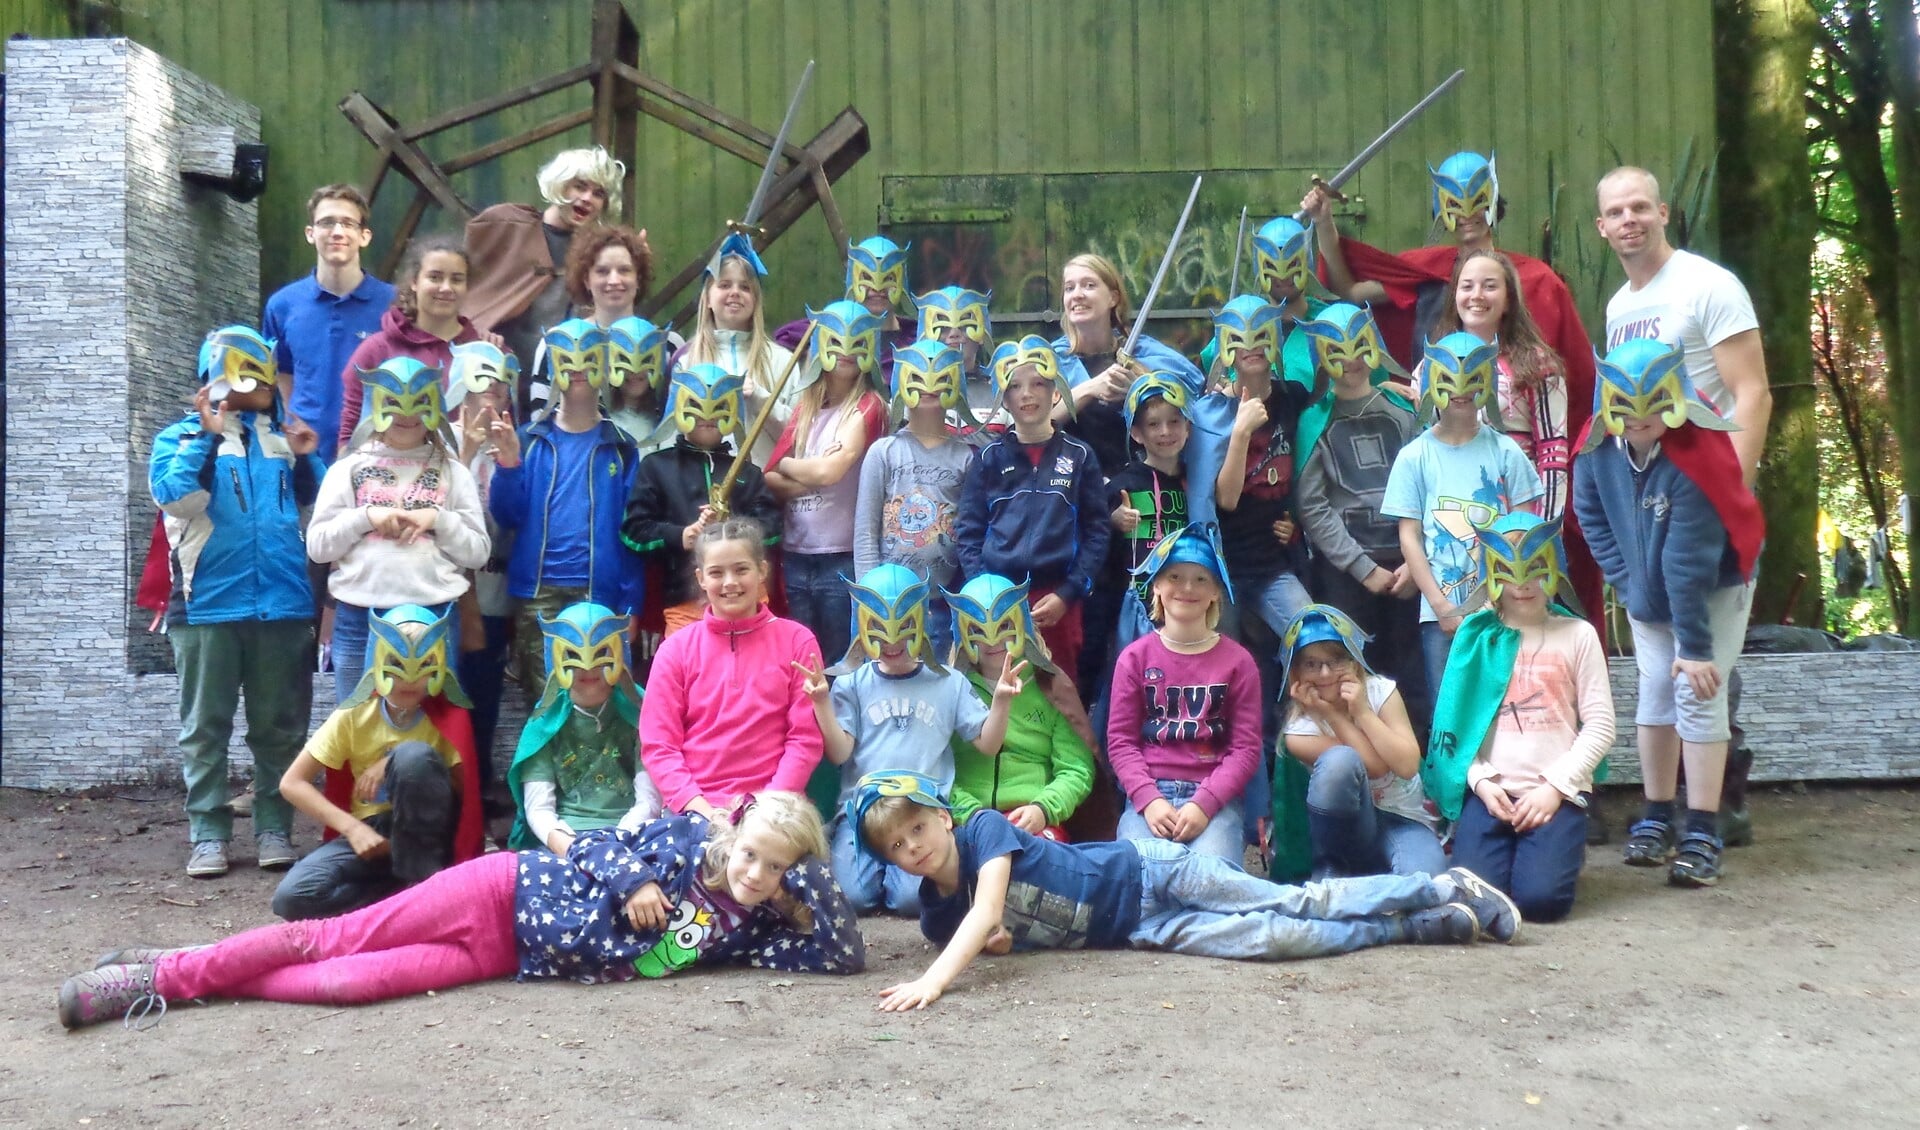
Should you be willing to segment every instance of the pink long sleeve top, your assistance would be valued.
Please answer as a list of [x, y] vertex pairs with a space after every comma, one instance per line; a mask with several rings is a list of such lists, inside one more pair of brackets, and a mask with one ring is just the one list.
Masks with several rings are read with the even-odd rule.
[[700, 623], [667, 637], [658, 651], [646, 687], [640, 719], [641, 759], [669, 807], [680, 812], [697, 796], [720, 808], [744, 793], [770, 789], [803, 792], [823, 753], [823, 740], [796, 660], [815, 667], [821, 662], [818, 641], [805, 626], [762, 609], [754, 616], [738, 621], [721, 619], [708, 609]]
[[1250, 653], [1237, 642], [1223, 636], [1206, 653], [1184, 654], [1169, 650], [1154, 632], [1131, 643], [1119, 656], [1113, 677], [1108, 727], [1108, 753], [1114, 773], [1134, 809], [1141, 812], [1160, 795], [1158, 780], [1184, 780], [1200, 784], [1194, 801], [1211, 819], [1223, 806], [1241, 795], [1259, 763], [1261, 739], [1261, 703], [1259, 674]]

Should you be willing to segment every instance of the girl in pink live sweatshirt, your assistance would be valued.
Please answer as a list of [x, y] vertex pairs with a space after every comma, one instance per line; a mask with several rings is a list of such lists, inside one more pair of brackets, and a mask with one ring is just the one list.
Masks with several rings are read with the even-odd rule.
[[1108, 726], [1108, 758], [1128, 802], [1117, 829], [1118, 839], [1167, 838], [1241, 865], [1246, 857], [1241, 797], [1261, 757], [1261, 702], [1258, 672], [1249, 651], [1217, 630], [1222, 604], [1231, 595], [1211, 524], [1186, 527], [1165, 535], [1135, 573], [1150, 579], [1150, 617], [1157, 629], [1128, 646], [1117, 659], [1112, 680]]
[[824, 749], [811, 699], [805, 692], [806, 670], [819, 670], [822, 655], [815, 636], [800, 623], [774, 616], [765, 606], [767, 571], [763, 530], [751, 519], [729, 518], [703, 527], [693, 542], [695, 575], [709, 605], [700, 623], [666, 638], [655, 658], [642, 706], [640, 728], [642, 762], [671, 810], [712, 817], [743, 794], [767, 790], [804, 792]]

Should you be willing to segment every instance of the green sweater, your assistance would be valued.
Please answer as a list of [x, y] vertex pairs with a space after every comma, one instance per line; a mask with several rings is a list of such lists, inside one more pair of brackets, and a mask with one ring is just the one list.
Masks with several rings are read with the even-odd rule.
[[[955, 773], [953, 795], [955, 820], [963, 822], [983, 807], [1003, 812], [1034, 802], [1045, 812], [1049, 826], [1063, 823], [1091, 793], [1094, 775], [1093, 754], [1062, 713], [1048, 699], [1035, 678], [1029, 677], [1020, 693], [1009, 703], [1008, 722], [1003, 748], [997, 757], [985, 757], [973, 744], [957, 737], [952, 742]], [[966, 675], [982, 701], [991, 703], [993, 684], [976, 673]]]

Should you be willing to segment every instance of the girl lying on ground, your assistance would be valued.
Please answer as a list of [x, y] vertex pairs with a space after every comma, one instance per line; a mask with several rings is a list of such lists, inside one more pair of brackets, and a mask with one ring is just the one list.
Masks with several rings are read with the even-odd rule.
[[803, 795], [773, 792], [747, 797], [713, 824], [693, 815], [660, 819], [631, 832], [609, 827], [576, 837], [564, 859], [543, 851], [490, 853], [441, 873], [384, 901], [343, 916], [257, 928], [214, 945], [180, 949], [126, 949], [107, 954], [98, 968], [69, 978], [59, 992], [60, 1020], [69, 1030], [117, 1017], [158, 1019], [169, 999], [247, 998], [334, 1005], [367, 1003], [509, 976], [522, 980], [565, 978], [590, 983], [664, 976], [691, 965], [733, 963], [791, 972], [855, 973], [864, 967], [864, 945], [852, 912], [823, 861], [828, 849], [816, 810]]

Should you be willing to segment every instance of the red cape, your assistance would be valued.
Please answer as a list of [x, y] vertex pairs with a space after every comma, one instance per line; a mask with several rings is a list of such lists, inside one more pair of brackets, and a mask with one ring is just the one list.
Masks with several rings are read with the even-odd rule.
[[[1706, 496], [1726, 530], [1742, 577], [1751, 581], [1765, 534], [1765, 519], [1753, 491], [1745, 485], [1743, 471], [1729, 434], [1688, 423], [1669, 430], [1660, 440], [1660, 450]], [[1591, 421], [1582, 429], [1575, 450], [1585, 450], [1592, 426]]]
[[[485, 826], [482, 811], [480, 774], [471, 722], [467, 710], [453, 705], [442, 696], [427, 698], [423, 708], [434, 727], [460, 755], [460, 808], [454, 835], [452, 862], [458, 863], [478, 857], [485, 848]], [[352, 811], [353, 776], [349, 771], [329, 769], [325, 775], [324, 796], [343, 811]], [[328, 828], [323, 835], [323, 841], [335, 838], [336, 832]]]
[[170, 545], [165, 533], [162, 516], [157, 514], [151, 532], [149, 545], [141, 576], [136, 589], [135, 606], [164, 615], [170, 601], [172, 583], [170, 571]]

